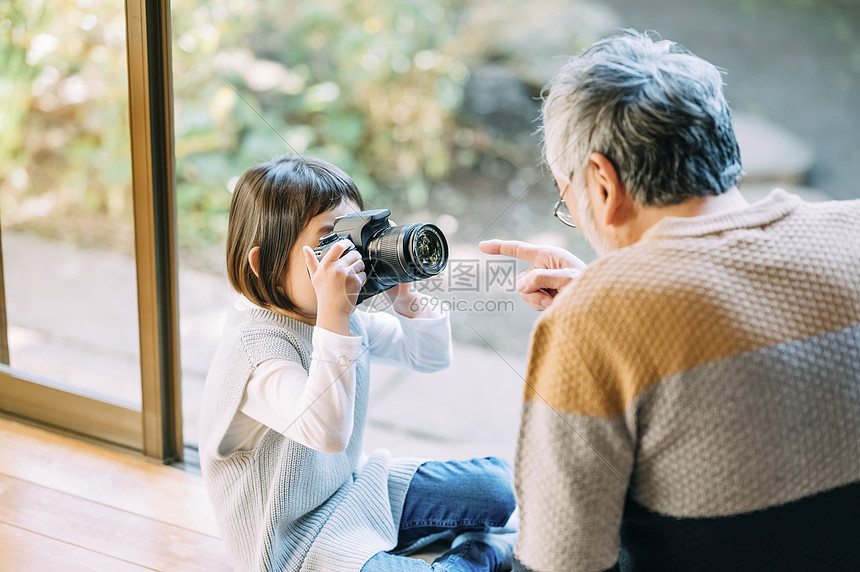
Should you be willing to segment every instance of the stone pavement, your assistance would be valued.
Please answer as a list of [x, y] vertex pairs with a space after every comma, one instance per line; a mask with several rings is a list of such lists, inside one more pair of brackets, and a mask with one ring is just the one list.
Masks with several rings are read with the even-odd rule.
[[[68, 245], [19, 234], [5, 233], [3, 239], [12, 366], [71, 383], [78, 391], [109, 396], [111, 400], [140, 407], [134, 260], [110, 251], [80, 250]], [[507, 304], [502, 310], [453, 312], [455, 354], [451, 368], [438, 373], [423, 374], [377, 365], [372, 366], [370, 409], [364, 448], [386, 447], [395, 454], [447, 459], [491, 455], [512, 459], [516, 439], [529, 333], [537, 314], [525, 306], [514, 292], [496, 291], [458, 295], [468, 306], [483, 298]], [[194, 443], [197, 437], [197, 411], [204, 379], [225, 313], [234, 296], [224, 277], [182, 268], [180, 275], [180, 319], [186, 441]], [[824, 193], [798, 186], [813, 162], [813, 153], [789, 133], [759, 119], [740, 116], [736, 119], [749, 182], [743, 189], [752, 200], [765, 195], [774, 180], [811, 200], [828, 199]], [[452, 244], [452, 258], [485, 261], [474, 244]], [[536, 236], [505, 237], [565, 243], [564, 229], [547, 220], [551, 232]]]

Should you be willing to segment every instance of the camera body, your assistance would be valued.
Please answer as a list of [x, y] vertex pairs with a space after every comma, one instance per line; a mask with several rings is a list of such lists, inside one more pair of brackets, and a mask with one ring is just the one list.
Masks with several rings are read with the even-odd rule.
[[389, 221], [390, 211], [386, 209], [376, 209], [351, 214], [335, 219], [333, 232], [322, 237], [319, 244], [314, 250], [317, 260], [321, 260], [335, 242], [345, 238], [351, 241], [353, 246], [345, 252], [357, 250], [361, 255], [364, 262], [367, 279], [358, 296], [357, 304], [398, 284], [424, 279], [442, 272], [447, 265], [448, 255], [447, 241], [439, 228], [434, 224], [416, 223], [393, 227]]

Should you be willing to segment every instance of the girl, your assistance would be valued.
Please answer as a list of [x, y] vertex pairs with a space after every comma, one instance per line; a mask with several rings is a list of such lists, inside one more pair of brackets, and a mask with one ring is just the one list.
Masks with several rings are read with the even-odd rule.
[[[361, 447], [368, 402], [368, 357], [429, 372], [446, 367], [450, 358], [450, 326], [447, 317], [420, 308], [429, 307], [407, 283], [388, 290], [395, 314], [354, 312], [356, 297], [367, 276], [358, 252], [343, 254], [351, 243], [342, 239], [318, 262], [311, 249], [332, 228], [336, 217], [364, 209], [355, 183], [337, 167], [317, 159], [283, 156], [248, 170], [236, 184], [230, 211], [227, 244], [227, 271], [232, 286], [242, 295], [231, 310], [206, 381], [200, 431], [200, 457], [207, 490], [237, 571], [367, 572], [423, 570], [500, 570], [510, 565], [516, 534], [509, 529], [492, 529], [504, 525], [515, 508], [508, 464], [496, 458], [444, 463], [392, 458], [384, 449], [363, 457]], [[455, 537], [452, 548], [433, 564], [401, 556], [437, 539]]]

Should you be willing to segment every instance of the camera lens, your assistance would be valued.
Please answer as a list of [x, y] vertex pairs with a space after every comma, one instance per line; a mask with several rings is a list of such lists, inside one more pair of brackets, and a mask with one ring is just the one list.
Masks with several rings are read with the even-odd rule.
[[434, 227], [430, 225], [423, 225], [422, 227], [414, 231], [411, 238], [411, 251], [415, 261], [428, 276], [438, 274], [445, 265], [447, 261], [447, 257], [445, 240], [439, 231]]
[[367, 244], [367, 254], [371, 264], [369, 275], [385, 287], [401, 283], [424, 279], [439, 273], [446, 267], [448, 258], [448, 248], [447, 243], [440, 229], [432, 224], [413, 223], [406, 225], [384, 229], [371, 238]]

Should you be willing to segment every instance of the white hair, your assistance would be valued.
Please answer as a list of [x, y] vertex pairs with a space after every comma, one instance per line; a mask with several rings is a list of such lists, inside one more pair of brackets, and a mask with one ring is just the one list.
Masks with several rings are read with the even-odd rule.
[[621, 180], [638, 204], [656, 206], [677, 204], [692, 196], [719, 195], [737, 184], [742, 174], [740, 154], [732, 126], [731, 112], [723, 94], [721, 74], [713, 65], [668, 40], [654, 40], [646, 34], [630, 30], [600, 41], [568, 61], [545, 90], [542, 110], [544, 151], [547, 162], [574, 181], [574, 193], [584, 188], [584, 170], [590, 153], [599, 152], [611, 161]]

